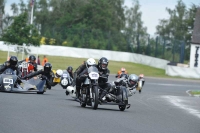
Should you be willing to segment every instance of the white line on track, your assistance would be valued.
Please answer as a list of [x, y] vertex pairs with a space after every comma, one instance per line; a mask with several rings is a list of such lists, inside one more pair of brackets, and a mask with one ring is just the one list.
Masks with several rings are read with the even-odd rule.
[[171, 84], [157, 83], [144, 83], [147, 84], [155, 85], [166, 86], [178, 86], [182, 87], [180, 86], [191, 87], [198, 87], [199, 89], [199, 86], [190, 85], [186, 85], [176, 84]]
[[196, 109], [195, 109], [183, 104], [183, 100], [175, 96], [162, 96], [165, 98], [171, 103], [176, 106], [184, 110], [193, 115], [198, 117], [199, 119], [200, 117], [200, 111]]

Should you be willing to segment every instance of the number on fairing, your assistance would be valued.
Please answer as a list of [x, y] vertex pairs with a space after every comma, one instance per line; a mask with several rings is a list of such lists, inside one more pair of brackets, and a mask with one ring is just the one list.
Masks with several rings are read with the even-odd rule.
[[89, 73], [89, 77], [92, 79], [98, 79], [99, 78], [99, 74], [94, 72], [90, 72], [92, 73]]
[[67, 74], [63, 74], [64, 79], [65, 78], [69, 76]]
[[13, 84], [13, 79], [5, 78], [3, 79], [3, 83]]
[[22, 68], [28, 68], [28, 63], [26, 62], [22, 62]]

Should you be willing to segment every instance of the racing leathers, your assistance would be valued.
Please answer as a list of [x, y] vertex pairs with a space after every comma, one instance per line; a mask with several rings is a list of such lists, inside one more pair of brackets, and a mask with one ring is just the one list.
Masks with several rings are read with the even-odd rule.
[[53, 73], [52, 71], [51, 71], [47, 73], [42, 69], [41, 70], [31, 73], [23, 77], [23, 79], [29, 79], [33, 77], [41, 74], [42, 75], [41, 78], [46, 80], [46, 84], [48, 89], [51, 89], [52, 83], [53, 79], [52, 81]]
[[80, 95], [80, 92], [81, 84], [84, 79], [85, 78], [81, 78], [80, 76], [86, 73], [87, 73], [86, 64], [85, 63], [81, 65], [75, 70], [74, 74], [73, 78], [74, 76], [73, 85], [74, 87], [76, 84], [76, 93], [78, 99]]
[[108, 68], [104, 69], [99, 69], [101, 68], [97, 67], [99, 71], [99, 76], [100, 76], [98, 80], [99, 86], [102, 90], [101, 91], [99, 98], [100, 101], [103, 101], [103, 99], [102, 99], [107, 93], [111, 87], [110, 83], [106, 83], [108, 82], [108, 77], [110, 73], [109, 69]]
[[116, 86], [114, 83], [115, 82], [121, 83], [121, 85], [125, 87], [127, 92], [128, 97], [130, 97], [134, 94], [136, 93], [136, 89], [138, 84], [135, 84], [135, 85], [131, 87], [128, 85], [128, 81], [127, 78], [124, 77], [120, 78], [113, 82], [112, 87], [113, 90]]

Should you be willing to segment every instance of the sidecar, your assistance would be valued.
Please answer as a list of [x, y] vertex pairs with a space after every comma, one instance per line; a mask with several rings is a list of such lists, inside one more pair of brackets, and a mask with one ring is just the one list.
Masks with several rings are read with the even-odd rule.
[[46, 90], [45, 88], [46, 84], [46, 80], [42, 80], [37, 78], [32, 78], [28, 80], [21, 80], [12, 69], [8, 68], [0, 75], [0, 91], [5, 92], [17, 92], [21, 93], [32, 92], [37, 92], [37, 94], [43, 94]]

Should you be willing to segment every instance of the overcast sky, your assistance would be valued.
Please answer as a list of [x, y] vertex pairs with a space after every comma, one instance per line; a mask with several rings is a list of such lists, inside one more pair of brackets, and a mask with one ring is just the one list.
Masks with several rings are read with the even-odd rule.
[[[165, 19], [169, 18], [169, 16], [166, 10], [166, 6], [167, 7], [171, 9], [174, 9], [177, 4], [177, 1], [179, 0], [139, 0], [140, 6], [141, 4], [140, 10], [142, 13], [142, 21], [144, 22], [144, 26], [148, 27], [147, 28], [147, 32], [153, 36], [156, 31], [156, 27], [159, 23], [159, 19]], [[200, 0], [181, 0], [186, 4], [187, 8], [191, 7], [192, 3], [194, 3], [196, 5], [200, 5]], [[132, 5], [132, 0], [125, 0], [125, 5], [129, 6], [130, 8]]]
[[[139, 0], [140, 6], [141, 4], [140, 10], [142, 13], [142, 21], [144, 22], [144, 26], [148, 27], [147, 28], [147, 32], [153, 36], [156, 30], [156, 25], [160, 24], [159, 23], [159, 19], [165, 19], [169, 18], [169, 16], [165, 9], [167, 8], [165, 7], [171, 8], [169, 9], [174, 9], [176, 4], [178, 0]], [[7, 0], [5, 9], [6, 13], [12, 14], [12, 12], [10, 10], [10, 5], [13, 3], [18, 3], [21, 1], [19, 0]], [[197, 4], [195, 5], [200, 5], [200, 0], [181, 0], [186, 4], [187, 8], [191, 7], [192, 3]], [[125, 5], [129, 7], [133, 6], [132, 5], [132, 0], [125, 0]], [[26, 2], [30, 0], [24, 0]]]

